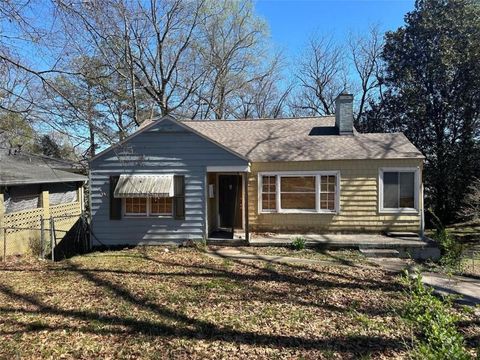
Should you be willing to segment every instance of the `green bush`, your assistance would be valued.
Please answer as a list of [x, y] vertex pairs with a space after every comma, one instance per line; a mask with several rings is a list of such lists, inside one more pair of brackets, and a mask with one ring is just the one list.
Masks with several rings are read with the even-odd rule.
[[301, 250], [305, 249], [306, 243], [306, 242], [305, 238], [301, 237], [297, 237], [292, 241], [292, 245], [291, 243], [293, 249], [298, 251]]
[[433, 238], [437, 241], [440, 247], [441, 254], [440, 263], [441, 265], [454, 270], [461, 270], [462, 258], [464, 248], [463, 244], [459, 243], [454, 236], [452, 236], [448, 230], [444, 226], [440, 220], [433, 212], [430, 208], [429, 211], [432, 215], [432, 220], [436, 228]]
[[207, 249], [207, 242], [205, 238], [201, 238], [193, 241], [193, 245], [197, 250], [204, 251]]
[[421, 276], [418, 272], [413, 280], [407, 273], [403, 278], [403, 282], [407, 288], [408, 301], [404, 309], [403, 316], [412, 325], [413, 329], [419, 336], [414, 342], [413, 357], [417, 359], [446, 360], [454, 359], [461, 360], [472, 359], [472, 356], [466, 351], [464, 338], [457, 330], [456, 324], [460, 319], [453, 311], [451, 298], [447, 298], [443, 300], [437, 297], [433, 293], [433, 289], [423, 284]]
[[446, 229], [438, 229], [434, 235], [434, 239], [439, 243], [441, 252], [440, 264], [445, 267], [460, 270], [462, 262], [462, 256], [464, 248], [463, 244], [459, 243]]

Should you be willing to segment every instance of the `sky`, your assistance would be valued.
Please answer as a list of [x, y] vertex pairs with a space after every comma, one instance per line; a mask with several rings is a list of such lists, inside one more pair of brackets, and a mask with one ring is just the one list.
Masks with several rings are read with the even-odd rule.
[[271, 38], [275, 46], [281, 50], [289, 57], [297, 55], [304, 44], [313, 33], [330, 36], [338, 42], [345, 42], [350, 32], [361, 34], [368, 31], [370, 25], [378, 25], [381, 31], [394, 30], [403, 24], [404, 15], [414, 7], [415, 0], [305, 0], [256, 0], [256, 12], [266, 20], [269, 25]]

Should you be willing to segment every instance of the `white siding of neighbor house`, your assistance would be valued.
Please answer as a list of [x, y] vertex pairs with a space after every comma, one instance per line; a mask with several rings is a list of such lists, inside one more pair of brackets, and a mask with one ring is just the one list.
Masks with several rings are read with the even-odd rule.
[[[90, 165], [92, 240], [92, 246], [109, 245], [125, 245], [178, 243], [187, 239], [198, 239], [205, 236], [206, 220], [205, 192], [206, 166], [247, 166], [248, 162], [214, 143], [186, 129], [168, 118], [134, 136], [121, 145], [95, 158]], [[110, 220], [109, 211], [109, 177], [123, 174], [172, 174], [185, 176], [185, 220], [149, 217], [137, 218], [124, 217], [120, 220]]]

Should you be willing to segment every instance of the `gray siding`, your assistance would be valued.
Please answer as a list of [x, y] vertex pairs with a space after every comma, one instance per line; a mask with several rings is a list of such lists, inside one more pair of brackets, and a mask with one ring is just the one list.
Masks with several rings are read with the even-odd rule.
[[[198, 239], [204, 236], [206, 220], [205, 189], [206, 166], [236, 166], [247, 165], [248, 161], [236, 156], [221, 147], [182, 127], [169, 119], [165, 119], [152, 127], [133, 137], [125, 143], [93, 160], [90, 165], [92, 220], [92, 228], [94, 235], [92, 245], [101, 245], [95, 238], [105, 245], [142, 244], [158, 244], [177, 243], [187, 239]], [[130, 218], [124, 217], [120, 220], [109, 220], [109, 177], [113, 175], [142, 173], [149, 174], [168, 174], [185, 175], [185, 220], [177, 220], [170, 218]]]

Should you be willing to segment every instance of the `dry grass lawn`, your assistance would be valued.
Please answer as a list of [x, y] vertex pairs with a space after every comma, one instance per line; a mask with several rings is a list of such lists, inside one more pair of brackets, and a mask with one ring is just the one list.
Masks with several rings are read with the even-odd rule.
[[[406, 357], [411, 338], [409, 330], [398, 314], [405, 298], [397, 277], [376, 269], [342, 265], [273, 265], [268, 263], [214, 259], [194, 249], [171, 249], [166, 253], [163, 248], [138, 248], [113, 252], [94, 253], [55, 263], [22, 260], [0, 265], [0, 358], [71, 358], [80, 359], [103, 358], [119, 359], [152, 358], [164, 359], [169, 358], [189, 359], [202, 358], [270, 358], [341, 359]], [[464, 330], [476, 342], [472, 323], [467, 323]]]

